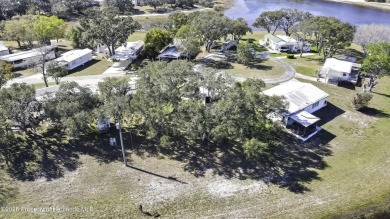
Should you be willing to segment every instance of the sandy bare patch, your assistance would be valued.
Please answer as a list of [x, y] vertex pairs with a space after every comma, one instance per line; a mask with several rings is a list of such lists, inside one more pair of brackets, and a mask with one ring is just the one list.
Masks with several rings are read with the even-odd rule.
[[227, 197], [235, 195], [238, 193], [244, 192], [251, 193], [255, 193], [260, 192], [266, 189], [267, 189], [267, 185], [264, 183], [260, 181], [256, 182], [251, 182], [249, 183], [244, 181], [240, 182], [237, 182], [237, 180], [218, 178], [216, 178], [215, 181], [209, 183], [207, 186], [208, 193], [216, 197]]
[[142, 203], [154, 204], [168, 201], [172, 201], [182, 195], [191, 191], [191, 186], [187, 184], [184, 184], [173, 181], [168, 181], [165, 179], [154, 179], [148, 183], [144, 184], [144, 193], [139, 198]]
[[346, 112], [341, 115], [344, 118], [352, 122], [353, 122], [361, 127], [366, 127], [377, 121], [377, 118], [373, 117], [374, 116], [369, 116], [359, 112], [346, 111]]

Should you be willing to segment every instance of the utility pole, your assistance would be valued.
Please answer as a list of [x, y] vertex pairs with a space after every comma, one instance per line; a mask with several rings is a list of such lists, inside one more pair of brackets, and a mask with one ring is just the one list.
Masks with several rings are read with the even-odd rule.
[[118, 127], [117, 127], [119, 131], [120, 139], [121, 146], [122, 150], [123, 160], [126, 167], [127, 165], [127, 161], [125, 152], [123, 142], [121, 127], [121, 119], [118, 119]]

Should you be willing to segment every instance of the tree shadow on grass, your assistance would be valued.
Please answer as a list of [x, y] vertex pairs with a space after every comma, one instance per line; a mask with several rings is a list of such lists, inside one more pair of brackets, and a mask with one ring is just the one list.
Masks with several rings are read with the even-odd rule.
[[78, 67], [74, 69], [69, 71], [68, 73], [69, 75], [77, 72], [82, 71], [98, 63], [99, 62], [103, 61], [101, 60], [99, 60], [93, 59], [83, 65], [79, 66]]
[[306, 61], [312, 62], [316, 62], [318, 64], [323, 65], [324, 63], [323, 57], [315, 57], [315, 58], [308, 56], [309, 57], [302, 57], [307, 60]]
[[75, 150], [71, 147], [62, 142], [62, 136], [58, 136], [47, 138], [43, 136], [32, 133], [29, 133], [25, 136], [16, 138], [17, 143], [19, 148], [15, 148], [15, 153], [10, 156], [7, 156], [8, 170], [10, 176], [19, 180], [34, 180], [39, 177], [43, 177], [49, 180], [55, 179], [63, 176], [65, 170], [72, 171], [76, 169], [79, 165], [78, 156]]
[[1, 169], [0, 172], [0, 206], [4, 206], [6, 203], [8, 199], [10, 199], [15, 198], [18, 192], [17, 185], [7, 176], [5, 172]]
[[390, 98], [390, 95], [389, 94], [385, 94], [372, 91], [374, 92], [371, 93], [374, 93], [378, 95], [384, 96], [385, 97]]
[[233, 68], [232, 64], [227, 61], [219, 60], [215, 60], [208, 58], [204, 58], [197, 61], [197, 63], [199, 63], [203, 64], [207, 67], [213, 68], [216, 69], [231, 69]]
[[389, 114], [385, 112], [384, 111], [369, 107], [366, 107], [359, 110], [359, 111], [364, 114], [370, 116], [372, 116], [378, 118], [389, 118], [390, 116], [390, 114]]
[[269, 66], [263, 65], [257, 62], [253, 62], [255, 63], [251, 63], [246, 66], [252, 69], [262, 70], [266, 71], [270, 71], [274, 68], [271, 66]]
[[[302, 193], [309, 190], [304, 184], [316, 180], [322, 180], [314, 169], [323, 169], [328, 166], [323, 158], [332, 154], [327, 143], [332, 139], [330, 132], [322, 135], [329, 134], [328, 138], [305, 142], [301, 142], [285, 132], [281, 129], [277, 129], [267, 134], [269, 136], [277, 136], [268, 138], [263, 140], [267, 142], [278, 140], [280, 143], [266, 149], [263, 155], [254, 160], [248, 160], [245, 155], [242, 148], [242, 142], [225, 141], [218, 143], [209, 142], [208, 145], [201, 141], [193, 141], [189, 143], [188, 139], [184, 139], [179, 137], [175, 138], [175, 144], [170, 151], [160, 151], [173, 159], [180, 161], [184, 163], [184, 170], [189, 172], [198, 177], [204, 177], [207, 171], [211, 171], [216, 175], [222, 176], [228, 179], [232, 178], [261, 180], [267, 183], [274, 184], [287, 189], [295, 193]], [[137, 151], [143, 145], [137, 145]]]
[[240, 179], [256, 179], [261, 180], [267, 183], [275, 184], [295, 193], [302, 193], [309, 190], [304, 184], [314, 180], [321, 180], [317, 173], [314, 169], [324, 169], [327, 165], [323, 158], [325, 156], [329, 156], [331, 153], [327, 145], [315, 142], [309, 142], [305, 143], [295, 139], [287, 133], [280, 134], [284, 135], [284, 139], [281, 143], [269, 148], [264, 152], [263, 156], [256, 160], [247, 160], [242, 152], [237, 153], [224, 153], [220, 160], [221, 165], [216, 168], [216, 173], [227, 178], [236, 177]]
[[117, 131], [113, 133], [104, 135], [100, 135], [96, 132], [94, 132], [74, 138], [68, 138], [57, 130], [55, 131], [50, 131], [42, 135], [31, 133], [27, 133], [27, 135], [18, 137], [15, 143], [17, 145], [12, 152], [6, 156], [7, 170], [11, 177], [19, 180], [28, 181], [36, 180], [38, 178], [42, 177], [49, 181], [64, 176], [65, 171], [74, 171], [82, 164], [79, 159], [80, 153], [94, 157], [98, 162], [107, 163], [115, 161], [121, 161], [122, 155], [120, 147], [115, 147], [109, 146], [109, 138], [115, 136], [118, 140]]

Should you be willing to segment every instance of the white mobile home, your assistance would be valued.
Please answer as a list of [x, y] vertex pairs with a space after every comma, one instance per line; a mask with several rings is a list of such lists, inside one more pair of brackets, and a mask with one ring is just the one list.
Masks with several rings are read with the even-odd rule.
[[264, 43], [265, 45], [273, 50], [276, 50], [282, 52], [300, 52], [301, 47], [302, 48], [304, 53], [305, 52], [310, 52], [311, 50], [311, 44], [307, 43], [304, 43], [288, 36], [281, 35], [277, 35], [267, 34], [264, 37]]
[[273, 96], [274, 95], [284, 97], [288, 104], [287, 112], [281, 112], [280, 115], [275, 116], [272, 118], [276, 120], [280, 119], [288, 131], [301, 140], [306, 141], [317, 133], [320, 129], [317, 125], [319, 118], [311, 114], [327, 105], [326, 99], [329, 95], [325, 92], [311, 84], [299, 82], [291, 81], [264, 91], [263, 93], [269, 96]]
[[0, 56], [8, 55], [9, 53], [9, 49], [7, 47], [0, 43]]
[[72, 50], [64, 53], [58, 58], [52, 61], [59, 63], [59, 65], [64, 67], [68, 70], [72, 70], [92, 60], [93, 59], [92, 54], [92, 50], [88, 49], [75, 49], [77, 50]]
[[56, 58], [56, 54], [57, 48], [56, 46], [46, 46], [44, 47], [38, 48], [30, 50], [17, 53], [0, 56], [0, 60], [12, 64], [14, 68], [26, 68], [34, 65], [38, 62], [43, 58], [43, 55], [46, 61], [51, 60]]
[[327, 58], [324, 64], [324, 65], [319, 72], [318, 76], [319, 78], [323, 78], [325, 79], [325, 83], [337, 83], [340, 81], [345, 81], [353, 83], [356, 83], [360, 69], [361, 69], [361, 64], [354, 63], [349, 61], [341, 60], [333, 58]]
[[118, 60], [122, 61], [127, 60], [133, 60], [137, 59], [144, 46], [144, 42], [140, 40], [139, 41], [133, 42], [128, 42], [119, 47], [115, 50], [115, 55], [114, 55], [110, 58], [113, 60]]

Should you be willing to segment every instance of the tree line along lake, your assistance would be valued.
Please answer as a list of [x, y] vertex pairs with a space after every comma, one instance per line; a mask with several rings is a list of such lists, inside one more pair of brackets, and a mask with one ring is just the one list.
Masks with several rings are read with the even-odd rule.
[[236, 0], [233, 6], [225, 12], [225, 15], [231, 18], [237, 18], [241, 17], [248, 21], [248, 24], [251, 26], [262, 12], [278, 10], [283, 8], [298, 9], [303, 11], [307, 11], [317, 16], [333, 16], [345, 22], [348, 22], [355, 25], [368, 24], [385, 24], [390, 25], [390, 10], [384, 10], [356, 5], [323, 0]]

